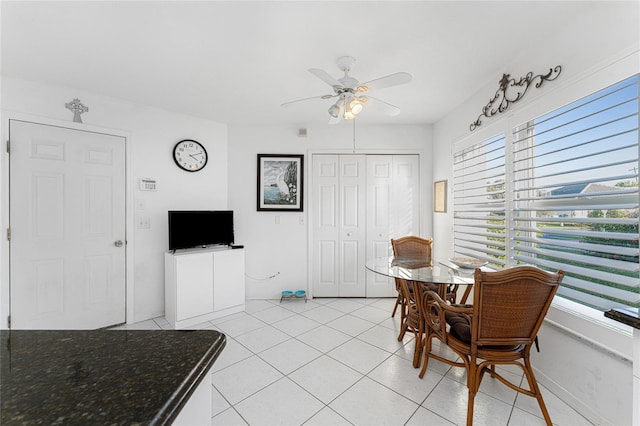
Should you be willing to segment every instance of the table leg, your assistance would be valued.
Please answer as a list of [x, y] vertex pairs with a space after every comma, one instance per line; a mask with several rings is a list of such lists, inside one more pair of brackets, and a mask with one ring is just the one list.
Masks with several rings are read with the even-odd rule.
[[425, 320], [422, 311], [421, 303], [423, 291], [423, 283], [413, 281], [412, 285], [414, 292], [414, 301], [417, 307], [418, 312], [419, 316], [419, 328], [417, 334], [416, 332], [414, 355], [413, 360], [413, 364], [414, 368], [419, 368], [421, 364], [422, 353], [423, 349], [423, 335], [425, 331]]
[[413, 363], [414, 368], [419, 368], [421, 363], [422, 351], [423, 347], [422, 334], [423, 336], [423, 331], [422, 329], [416, 334], [415, 345]]

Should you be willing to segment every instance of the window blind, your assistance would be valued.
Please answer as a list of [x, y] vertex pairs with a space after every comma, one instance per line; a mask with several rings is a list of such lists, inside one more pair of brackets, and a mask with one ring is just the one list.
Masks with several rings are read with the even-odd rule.
[[552, 271], [563, 269], [566, 273], [558, 295], [601, 310], [617, 307], [640, 307], [640, 279], [638, 215], [639, 204], [638, 179], [638, 75], [557, 110], [513, 128], [510, 146], [513, 175], [509, 180], [512, 218], [508, 233], [513, 239], [512, 264], [533, 264]]
[[506, 264], [505, 170], [505, 136], [501, 134], [454, 153], [453, 188], [454, 222], [454, 250], [457, 256], [473, 257], [487, 261], [497, 268], [504, 268]]

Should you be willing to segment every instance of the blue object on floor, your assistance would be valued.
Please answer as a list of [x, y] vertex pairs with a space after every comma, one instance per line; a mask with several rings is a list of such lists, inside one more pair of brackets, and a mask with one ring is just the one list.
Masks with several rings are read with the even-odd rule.
[[282, 300], [286, 298], [290, 298], [293, 296], [293, 292], [289, 290], [285, 290], [281, 292], [281, 298], [280, 302], [282, 302]]
[[306, 304], [306, 291], [304, 290], [298, 290], [294, 292], [287, 290], [285, 290], [281, 292], [281, 297], [280, 301], [281, 303], [284, 299], [288, 299], [294, 297], [299, 299], [304, 298]]

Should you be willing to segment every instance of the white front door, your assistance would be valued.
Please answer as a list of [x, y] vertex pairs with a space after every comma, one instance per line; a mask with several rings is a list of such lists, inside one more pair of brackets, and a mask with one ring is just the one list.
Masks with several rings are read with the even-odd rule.
[[125, 141], [123, 137], [14, 120], [9, 121], [9, 131], [11, 147], [10, 157], [10, 297], [11, 327], [15, 329], [93, 329], [125, 322]]

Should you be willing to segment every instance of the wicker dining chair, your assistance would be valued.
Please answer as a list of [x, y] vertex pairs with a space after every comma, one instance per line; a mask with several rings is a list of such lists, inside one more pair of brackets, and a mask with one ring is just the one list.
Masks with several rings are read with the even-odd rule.
[[400, 291], [403, 296], [403, 304], [401, 308], [403, 312], [400, 331], [397, 340], [402, 341], [407, 331], [413, 333], [415, 345], [414, 350], [413, 365], [416, 369], [420, 366], [421, 356], [421, 352], [423, 348], [422, 337], [425, 331], [425, 326], [423, 317], [421, 316], [419, 303], [414, 296], [415, 292], [410, 290], [406, 280], [399, 280]]
[[[536, 336], [564, 275], [564, 270], [553, 274], [531, 266], [520, 266], [496, 272], [484, 272], [479, 269], [475, 271], [473, 305], [462, 306], [451, 305], [441, 299], [437, 292], [427, 291], [419, 295], [420, 307], [426, 322], [426, 335], [423, 341], [424, 361], [419, 376], [424, 377], [430, 357], [453, 366], [466, 367], [468, 394], [467, 426], [472, 425], [475, 396], [480, 386], [483, 376], [486, 372], [513, 390], [536, 398], [548, 426], [552, 424], [530, 362], [530, 352]], [[523, 369], [529, 389], [510, 382], [496, 371], [496, 365], [516, 365]], [[437, 338], [460, 357], [461, 361], [453, 361], [431, 352], [433, 338]]]
[[[433, 239], [431, 238], [427, 239], [416, 236], [407, 236], [396, 239], [391, 239], [392, 249], [394, 256], [421, 257], [431, 262], [432, 253]], [[402, 279], [396, 277], [395, 281], [396, 289], [398, 293], [391, 317], [394, 317], [399, 305], [401, 308], [401, 324], [404, 319], [406, 308], [405, 298], [402, 293], [400, 285]], [[411, 287], [407, 286], [411, 292], [412, 291]]]
[[[413, 333], [415, 340], [413, 363], [414, 368], [418, 368], [421, 360], [422, 342], [422, 337], [424, 333], [424, 321], [420, 313], [418, 305], [414, 296], [413, 286], [403, 279], [396, 278], [395, 283], [398, 294], [392, 315], [393, 318], [399, 305], [400, 307], [401, 316], [400, 325], [400, 332], [398, 336], [398, 341], [402, 341], [407, 331]], [[431, 263], [433, 239], [427, 239], [416, 236], [406, 236], [401, 238], [391, 240], [392, 249], [395, 256], [413, 257], [422, 259]], [[437, 290], [437, 286], [432, 284], [430, 288]]]

